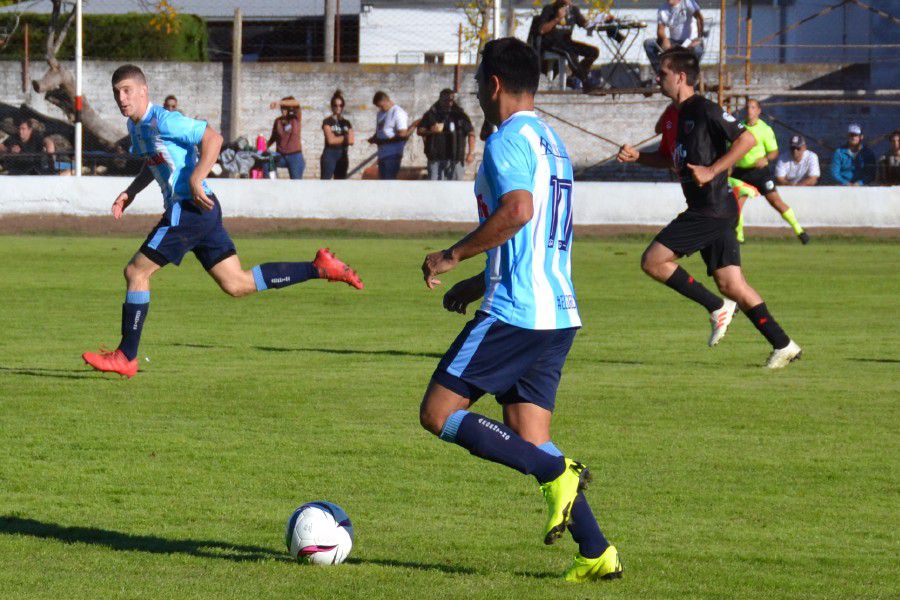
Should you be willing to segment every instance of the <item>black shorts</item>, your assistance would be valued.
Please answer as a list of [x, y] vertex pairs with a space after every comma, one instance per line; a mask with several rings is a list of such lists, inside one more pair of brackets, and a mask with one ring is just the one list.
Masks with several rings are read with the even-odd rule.
[[141, 253], [161, 267], [169, 263], [179, 265], [185, 254], [192, 251], [207, 271], [223, 260], [237, 253], [234, 244], [222, 223], [221, 206], [213, 194], [208, 196], [215, 203], [212, 210], [202, 210], [190, 201], [175, 201], [165, 212], [161, 220], [150, 233], [140, 249]]
[[752, 185], [757, 188], [760, 194], [765, 195], [777, 190], [774, 178], [768, 166], [761, 168], [754, 168], [748, 169], [735, 167], [732, 171], [731, 177]]
[[699, 250], [707, 268], [707, 274], [712, 275], [717, 269], [728, 266], [741, 266], [740, 247], [735, 234], [736, 217], [722, 218], [708, 217], [685, 210], [656, 235], [655, 241], [667, 247], [679, 256], [688, 256]]

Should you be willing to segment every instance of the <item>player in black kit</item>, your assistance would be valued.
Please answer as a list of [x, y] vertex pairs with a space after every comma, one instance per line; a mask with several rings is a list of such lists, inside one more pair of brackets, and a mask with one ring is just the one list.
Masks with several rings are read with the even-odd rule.
[[[643, 253], [641, 267], [647, 274], [709, 310], [712, 329], [708, 344], [711, 348], [724, 336], [737, 304], [774, 348], [765, 365], [773, 369], [782, 368], [800, 357], [802, 348], [789, 338], [772, 316], [760, 295], [747, 283], [741, 270], [740, 249], [734, 230], [739, 210], [727, 182], [727, 170], [756, 143], [754, 136], [733, 117], [716, 104], [695, 93], [694, 86], [699, 75], [699, 64], [694, 54], [688, 50], [677, 48], [662, 53], [658, 80], [663, 94], [672, 99], [679, 111], [676, 144], [672, 157], [658, 153], [642, 153], [625, 144], [618, 153], [619, 162], [637, 162], [650, 167], [673, 168], [678, 174], [689, 207], [661, 231]], [[724, 299], [711, 292], [687, 273], [676, 261], [699, 250]]]

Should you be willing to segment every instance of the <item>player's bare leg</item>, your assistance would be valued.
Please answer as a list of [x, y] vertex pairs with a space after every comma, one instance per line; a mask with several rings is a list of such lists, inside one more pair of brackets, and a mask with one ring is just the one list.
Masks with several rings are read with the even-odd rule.
[[243, 270], [238, 255], [233, 255], [221, 261], [212, 267], [207, 273], [211, 276], [225, 293], [233, 297], [240, 297], [255, 293], [257, 289], [253, 274], [251, 270]]
[[711, 333], [708, 342], [709, 347], [716, 346], [725, 334], [732, 319], [736, 304], [730, 300], [721, 298], [710, 291], [692, 277], [676, 262], [678, 255], [669, 248], [655, 240], [645, 251], [642, 256], [641, 267], [649, 276], [673, 289], [679, 293], [704, 307], [710, 314]]
[[328, 249], [319, 249], [313, 262], [289, 262], [265, 263], [244, 271], [237, 255], [229, 256], [209, 269], [209, 273], [225, 293], [233, 297], [241, 297], [260, 291], [285, 287], [316, 278], [344, 282], [358, 289], [362, 289], [363, 285], [356, 272], [339, 260]]
[[440, 436], [447, 420], [453, 413], [462, 410], [466, 410], [473, 404], [470, 400], [431, 380], [420, 405], [420, 425], [435, 435]]
[[713, 274], [714, 279], [719, 289], [723, 294], [736, 302], [758, 330], [772, 346], [773, 350], [765, 366], [773, 369], [782, 368], [791, 362], [800, 358], [802, 353], [801, 348], [794, 341], [790, 339], [770, 313], [765, 303], [759, 294], [747, 282], [740, 267], [735, 265], [731, 265], [716, 270]]
[[122, 338], [118, 348], [113, 351], [87, 352], [82, 355], [83, 360], [96, 370], [104, 372], [115, 372], [130, 378], [136, 374], [138, 369], [137, 351], [143, 324], [149, 310], [150, 290], [150, 279], [161, 267], [139, 251], [132, 258], [126, 266], [123, 272], [126, 282], [126, 300], [123, 305], [122, 318]]

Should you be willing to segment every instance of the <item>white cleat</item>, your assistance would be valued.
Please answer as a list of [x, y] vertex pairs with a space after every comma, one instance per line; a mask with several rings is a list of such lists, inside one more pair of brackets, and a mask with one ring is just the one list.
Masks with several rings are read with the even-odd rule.
[[710, 320], [712, 331], [708, 343], [709, 347], [714, 347], [724, 336], [732, 319], [737, 306], [735, 302], [725, 297], [723, 307], [710, 313]]
[[790, 363], [801, 358], [802, 354], [802, 348], [792, 340], [791, 340], [787, 346], [783, 348], [773, 350], [768, 359], [765, 366], [770, 369], [778, 369], [786, 367]]

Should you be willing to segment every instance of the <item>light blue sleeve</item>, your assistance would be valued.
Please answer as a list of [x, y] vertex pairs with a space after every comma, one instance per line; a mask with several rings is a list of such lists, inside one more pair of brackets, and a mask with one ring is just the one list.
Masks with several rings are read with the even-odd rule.
[[498, 199], [510, 191], [519, 190], [525, 190], [533, 193], [533, 185], [536, 162], [535, 154], [528, 140], [520, 134], [504, 132], [500, 135], [493, 135], [488, 139], [485, 150], [483, 162], [486, 177], [489, 183], [494, 198]]
[[202, 120], [191, 119], [178, 112], [164, 112], [158, 123], [159, 131], [163, 139], [186, 145], [199, 145], [207, 126], [207, 122]]
[[836, 149], [833, 155], [831, 166], [831, 173], [834, 180], [842, 185], [849, 185], [850, 180], [842, 175], [844, 159], [844, 154], [840, 149]]

